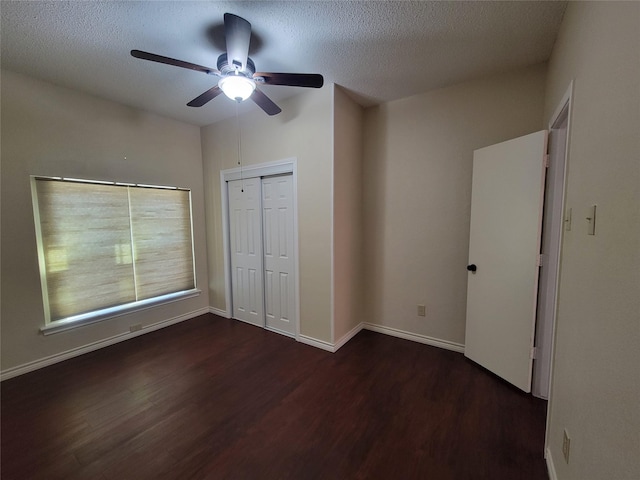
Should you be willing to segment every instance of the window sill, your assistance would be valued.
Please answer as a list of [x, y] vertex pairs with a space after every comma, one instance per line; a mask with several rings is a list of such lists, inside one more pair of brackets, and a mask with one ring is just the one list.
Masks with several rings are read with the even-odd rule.
[[39, 329], [45, 336], [73, 329], [90, 324], [95, 323], [162, 305], [198, 296], [199, 296], [202, 290], [196, 289], [173, 293], [140, 301], [118, 306], [78, 315], [53, 322]]

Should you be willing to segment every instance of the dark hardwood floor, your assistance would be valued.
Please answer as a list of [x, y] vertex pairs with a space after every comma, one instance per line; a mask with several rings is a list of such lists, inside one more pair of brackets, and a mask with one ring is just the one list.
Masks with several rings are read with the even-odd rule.
[[263, 479], [521, 479], [534, 480], [547, 479], [543, 450], [546, 403], [523, 393], [467, 360], [463, 355], [363, 330], [334, 355], [252, 326], [209, 314], [6, 381], [1, 384], [1, 479]]

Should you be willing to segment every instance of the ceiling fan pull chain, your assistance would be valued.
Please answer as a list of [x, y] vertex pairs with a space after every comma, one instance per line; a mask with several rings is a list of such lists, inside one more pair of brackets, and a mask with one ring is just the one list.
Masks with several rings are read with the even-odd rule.
[[238, 160], [238, 164], [240, 168], [241, 192], [244, 193], [244, 183], [242, 167], [241, 152], [241, 135], [239, 117], [238, 109], [239, 101], [236, 101], [235, 107], [236, 121], [237, 143]]

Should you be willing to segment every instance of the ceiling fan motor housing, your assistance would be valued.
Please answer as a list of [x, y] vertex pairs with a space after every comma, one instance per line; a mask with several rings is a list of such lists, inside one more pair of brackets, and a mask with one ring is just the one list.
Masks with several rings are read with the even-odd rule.
[[246, 66], [244, 70], [241, 70], [234, 65], [230, 65], [228, 62], [227, 54], [223, 52], [218, 58], [217, 63], [217, 67], [223, 77], [232, 74], [239, 74], [251, 78], [255, 71], [255, 65], [251, 58], [247, 58]]

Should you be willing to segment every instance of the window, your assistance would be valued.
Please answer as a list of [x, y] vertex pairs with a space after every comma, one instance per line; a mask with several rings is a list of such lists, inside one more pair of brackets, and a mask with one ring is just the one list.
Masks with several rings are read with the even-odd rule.
[[170, 300], [195, 291], [190, 191], [173, 187], [157, 187], [76, 180], [33, 177], [32, 182], [41, 277], [47, 325], [58, 325], [100, 319], [166, 300]]

